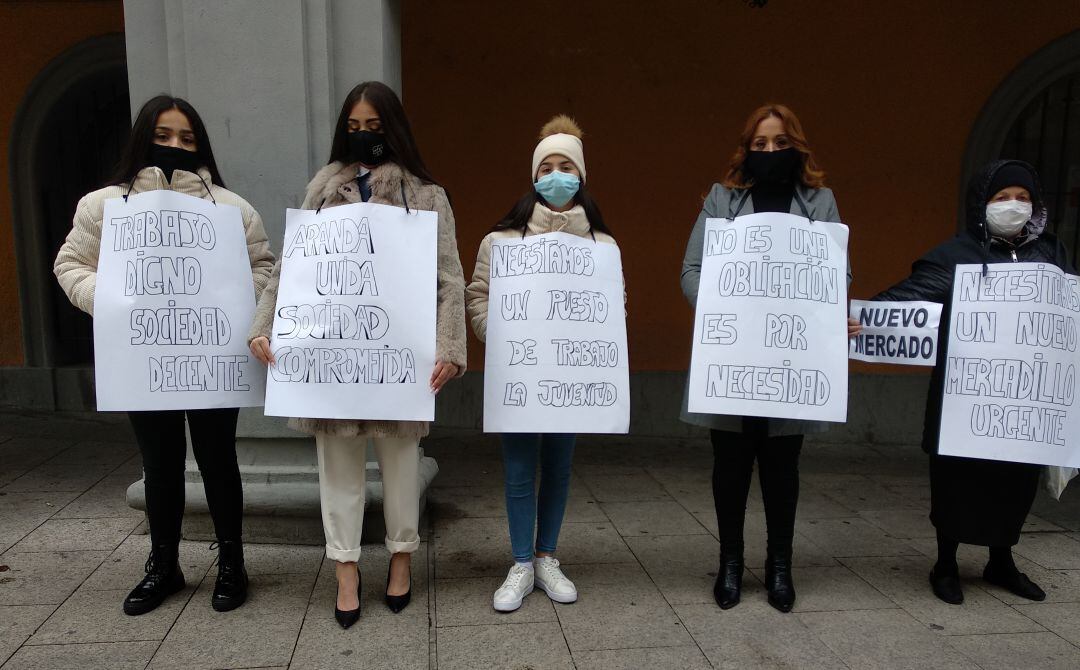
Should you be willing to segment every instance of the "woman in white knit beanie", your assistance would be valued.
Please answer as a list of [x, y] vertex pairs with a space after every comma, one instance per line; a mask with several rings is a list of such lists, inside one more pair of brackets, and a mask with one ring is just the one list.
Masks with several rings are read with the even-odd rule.
[[[507, 515], [514, 562], [504, 582], [494, 593], [493, 606], [497, 611], [513, 611], [520, 607], [524, 597], [538, 586], [556, 603], [571, 603], [577, 600], [577, 588], [563, 573], [554, 555], [567, 501], [572, 459], [576, 436], [572, 434], [507, 433], [501, 436], [504, 462]], [[586, 189], [586, 170], [581, 130], [571, 118], [560, 115], [545, 124], [532, 157], [530, 177], [532, 187], [495, 226], [481, 243], [472, 279], [466, 290], [467, 308], [474, 332], [481, 341], [485, 341], [488, 309], [490, 255], [493, 239], [561, 232], [591, 238], [598, 242], [616, 244], [604, 223], [598, 207]], [[539, 494], [536, 488], [538, 459], [541, 464]]]

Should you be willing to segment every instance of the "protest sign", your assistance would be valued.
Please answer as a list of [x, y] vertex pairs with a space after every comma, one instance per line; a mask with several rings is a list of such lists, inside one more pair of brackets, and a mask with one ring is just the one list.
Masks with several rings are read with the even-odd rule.
[[756, 213], [731, 220], [707, 219], [695, 320], [688, 406], [690, 412], [843, 422], [847, 417], [846, 275], [848, 228], [840, 223], [815, 222], [787, 213]]
[[161, 410], [261, 406], [266, 371], [249, 353], [245, 337], [253, 318], [256, 300], [240, 209], [167, 190], [154, 190], [105, 201], [94, 303], [95, 370], [98, 410]]
[[1080, 311], [1078, 279], [1053, 265], [1037, 263], [992, 263], [984, 276], [982, 264], [958, 265], [954, 281], [943, 393], [939, 454], [1062, 466], [1080, 466], [1080, 412], [1075, 407], [1077, 348], [1077, 316]]
[[622, 266], [618, 246], [564, 233], [550, 233], [536, 236], [496, 240], [491, 249], [485, 376], [484, 431], [493, 432], [627, 433], [629, 425], [629, 385]]
[[902, 301], [892, 302], [851, 300], [849, 316], [859, 322], [862, 328], [859, 334], [850, 340], [850, 358], [867, 362], [922, 366], [934, 366], [936, 362], [938, 333], [942, 304], [919, 301]]
[[287, 210], [280, 280], [270, 347], [277, 362], [269, 368], [265, 414], [314, 418], [433, 421], [435, 400], [428, 383], [435, 364], [437, 213], [370, 203], [355, 203], [320, 210]]

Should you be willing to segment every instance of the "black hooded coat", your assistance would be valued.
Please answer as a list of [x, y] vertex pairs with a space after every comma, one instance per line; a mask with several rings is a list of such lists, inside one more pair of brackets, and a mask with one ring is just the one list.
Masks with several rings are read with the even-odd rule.
[[[935, 302], [943, 304], [936, 364], [932, 372], [926, 405], [922, 448], [931, 456], [931, 518], [938, 531], [957, 541], [988, 546], [1010, 546], [1018, 543], [1020, 531], [1036, 494], [1041, 466], [1036, 465], [938, 455], [942, 406], [954, 276], [956, 265], [969, 264], [988, 264], [1020, 262], [1049, 263], [1071, 272], [1063, 245], [1052, 234], [1045, 232], [1047, 212], [1037, 174], [1031, 166], [1021, 161], [1003, 160], [990, 163], [969, 183], [965, 212], [965, 230], [931, 250], [914, 263], [910, 277], [876, 296], [874, 300]], [[1036, 188], [1032, 195], [1032, 217], [1021, 233], [1011, 241], [993, 237], [986, 224], [985, 209], [988, 201], [994, 194], [988, 192], [997, 172], [1007, 165], [1018, 165], [1030, 173]]]

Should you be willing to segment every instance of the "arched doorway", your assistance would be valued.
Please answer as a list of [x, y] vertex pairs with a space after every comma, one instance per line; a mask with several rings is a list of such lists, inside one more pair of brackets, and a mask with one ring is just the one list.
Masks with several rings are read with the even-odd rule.
[[1028, 58], [1006, 78], [986, 103], [971, 133], [965, 154], [960, 207], [963, 212], [963, 189], [971, 175], [978, 167], [995, 158], [1017, 158], [1033, 164], [1040, 173], [1050, 214], [1049, 229], [1061, 238], [1074, 262], [1080, 255], [1080, 30], [1054, 41]]
[[58, 368], [93, 365], [91, 318], [72, 307], [55, 281], [52, 271], [54, 257], [70, 229], [76, 203], [83, 194], [99, 187], [115, 164], [130, 127], [130, 116], [124, 36], [116, 34], [91, 38], [71, 48], [50, 62], [30, 85], [13, 124], [9, 154], [14, 215], [15, 250], [18, 266], [24, 349], [27, 367]]

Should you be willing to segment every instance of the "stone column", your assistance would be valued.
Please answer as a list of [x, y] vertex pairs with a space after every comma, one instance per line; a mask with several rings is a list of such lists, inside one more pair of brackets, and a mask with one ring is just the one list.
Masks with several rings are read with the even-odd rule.
[[[213, 142], [215, 157], [228, 187], [248, 200], [260, 212], [275, 253], [281, 253], [285, 208], [300, 206], [307, 181], [326, 162], [338, 107], [352, 85], [370, 79], [382, 80], [400, 92], [401, 75], [399, 1], [390, 0], [125, 0], [125, 35], [133, 118], [144, 101], [160, 92], [187, 98], [200, 113]], [[242, 410], [238, 432], [238, 453], [245, 486], [245, 531], [249, 540], [322, 543], [316, 462], [313, 440], [288, 430], [283, 419], [264, 417], [260, 409]], [[189, 452], [185, 536], [212, 536], [201, 479]], [[381, 539], [381, 482], [369, 452], [367, 499], [376, 512], [365, 526], [365, 538]], [[438, 471], [433, 458], [421, 457], [422, 491]], [[130, 487], [127, 496], [132, 507], [145, 507], [141, 480]]]

